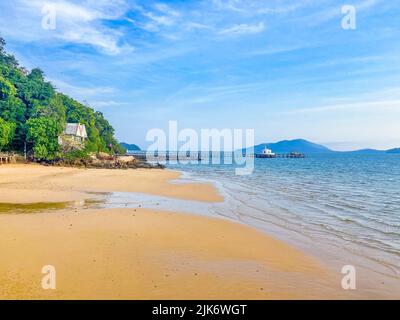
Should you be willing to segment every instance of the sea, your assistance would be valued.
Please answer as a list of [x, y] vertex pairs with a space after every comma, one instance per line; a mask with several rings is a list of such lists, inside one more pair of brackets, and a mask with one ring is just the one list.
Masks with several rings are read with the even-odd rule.
[[280, 158], [262, 159], [254, 159], [254, 171], [247, 175], [237, 175], [235, 164], [171, 164], [166, 167], [184, 172], [183, 181], [194, 181], [211, 182], [217, 187], [225, 198], [224, 203], [211, 205], [207, 208], [208, 214], [223, 217], [255, 227], [317, 257], [337, 273], [342, 272], [342, 268], [347, 265], [354, 266], [360, 275], [360, 284], [372, 293], [382, 293], [386, 291], [400, 291], [400, 155], [390, 154], [373, 154], [331, 153], [333, 154], [311, 154], [301, 159]]
[[166, 163], [167, 168], [182, 171], [182, 177], [173, 183], [205, 182], [214, 184], [225, 199], [220, 203], [210, 203], [174, 199], [143, 194], [114, 193], [108, 199], [107, 207], [141, 207], [192, 213], [227, 219], [256, 228], [295, 247], [318, 260], [341, 279], [347, 265], [355, 268], [357, 276], [357, 290], [362, 291], [366, 297], [383, 298], [400, 298], [400, 154], [361, 154], [339, 153], [309, 154], [304, 158], [252, 158], [247, 160], [254, 164], [254, 170], [245, 175], [237, 175], [237, 169], [244, 166], [236, 165], [231, 156], [221, 156], [218, 164], [204, 163]]

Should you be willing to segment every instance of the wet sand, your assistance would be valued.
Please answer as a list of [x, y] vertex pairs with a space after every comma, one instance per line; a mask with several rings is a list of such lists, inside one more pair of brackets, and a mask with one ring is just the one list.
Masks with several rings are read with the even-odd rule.
[[170, 182], [180, 178], [181, 174], [175, 171], [156, 169], [119, 170], [105, 169], [86, 169], [55, 167], [47, 167], [39, 165], [9, 165], [0, 167], [0, 203], [19, 203], [79, 201], [88, 197], [87, 192], [138, 192], [189, 200], [204, 201], [224, 201], [222, 197], [211, 184], [199, 183], [184, 184]]
[[[198, 216], [188, 213], [176, 213], [142, 209], [65, 209], [60, 211], [18, 215], [7, 212], [0, 215], [0, 299], [218, 299], [287, 299], [342, 298], [344, 294], [339, 288], [341, 282], [316, 260], [286, 244], [244, 225], [221, 219]], [[190, 200], [207, 201], [222, 201], [221, 197], [211, 184], [179, 184], [170, 182], [179, 178], [180, 173], [164, 170], [105, 170], [45, 167], [33, 165], [0, 166], [0, 203], [31, 203], [47, 201], [77, 201], [91, 196], [88, 192], [141, 192]], [[56, 267], [57, 290], [45, 290], [41, 287], [42, 269], [46, 264]]]

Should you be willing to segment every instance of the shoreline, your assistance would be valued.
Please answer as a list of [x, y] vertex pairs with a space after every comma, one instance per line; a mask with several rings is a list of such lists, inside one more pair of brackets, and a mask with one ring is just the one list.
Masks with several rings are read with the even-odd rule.
[[105, 169], [89, 169], [69, 167], [60, 167], [44, 166], [37, 164], [14, 164], [0, 167], [0, 203], [23, 203], [80, 201], [93, 197], [87, 195], [91, 193], [114, 192], [137, 192], [180, 199], [208, 202], [220, 202], [224, 200], [212, 184], [202, 183], [170, 183], [178, 180], [181, 176], [181, 172], [164, 169], [133, 169], [127, 170]]
[[[342, 268], [347, 265], [354, 265], [357, 271], [357, 288], [355, 292], [359, 299], [396, 299], [400, 293], [400, 279], [395, 270], [388, 264], [378, 258], [376, 252], [366, 251], [357, 252], [351, 246], [345, 247], [333, 240], [330, 234], [308, 233], [295, 228], [300, 225], [294, 220], [283, 223], [279, 219], [281, 211], [272, 204], [268, 202], [262, 212], [266, 216], [254, 215], [248, 210], [258, 210], [254, 206], [254, 202], [248, 198], [240, 196], [240, 188], [232, 187], [233, 180], [226, 180], [214, 175], [199, 173], [195, 171], [184, 172], [188, 181], [213, 183], [224, 197], [226, 205], [220, 206], [214, 205], [208, 216], [219, 217], [245, 224], [296, 248], [301, 251], [315, 258], [335, 275], [339, 284], [343, 275]], [[296, 212], [297, 208], [291, 208]]]
[[[0, 275], [1, 299], [43, 298], [56, 299], [272, 299], [316, 299], [354, 297], [351, 293], [341, 291], [339, 279], [315, 259], [289, 245], [247, 225], [225, 219], [200, 216], [192, 213], [169, 212], [151, 209], [90, 209], [73, 208], [52, 212], [16, 215], [6, 213], [0, 214], [0, 246], [3, 258], [0, 264]], [[175, 183], [182, 174], [168, 170], [106, 170], [44, 167], [33, 165], [11, 165], [0, 167], [0, 203], [11, 202], [28, 203], [71, 198], [79, 202], [91, 192], [110, 192], [115, 191], [148, 193], [153, 195], [213, 203], [224, 201], [213, 185], [200, 183]], [[58, 269], [58, 290], [48, 292], [40, 287], [41, 266], [53, 264]]]

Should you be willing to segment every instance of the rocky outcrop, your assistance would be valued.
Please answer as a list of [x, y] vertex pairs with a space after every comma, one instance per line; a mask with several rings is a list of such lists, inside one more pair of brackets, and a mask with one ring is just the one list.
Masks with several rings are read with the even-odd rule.
[[133, 162], [137, 161], [136, 160], [135, 157], [131, 156], [119, 156], [117, 159], [118, 162], [123, 164], [127, 164]]
[[100, 152], [95, 155], [95, 157], [96, 159], [104, 161], [111, 160], [115, 159], [114, 158], [114, 157], [108, 154], [103, 152]]
[[89, 155], [89, 157], [84, 159], [77, 159], [69, 161], [65, 160], [60, 160], [56, 162], [51, 163], [52, 165], [80, 167], [91, 168], [119, 169], [124, 169], [147, 168], [164, 168], [164, 166], [157, 164], [151, 164], [145, 161], [136, 159], [132, 156], [112, 156], [106, 153], [99, 152], [101, 153], [93, 154]]

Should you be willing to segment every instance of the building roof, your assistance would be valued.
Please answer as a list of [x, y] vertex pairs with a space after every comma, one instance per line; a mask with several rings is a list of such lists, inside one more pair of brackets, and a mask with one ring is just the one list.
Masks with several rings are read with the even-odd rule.
[[72, 135], [84, 138], [87, 138], [87, 134], [85, 125], [84, 124], [76, 123], [67, 123], [66, 126], [64, 133], [64, 134], [68, 135]]

